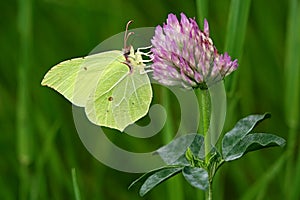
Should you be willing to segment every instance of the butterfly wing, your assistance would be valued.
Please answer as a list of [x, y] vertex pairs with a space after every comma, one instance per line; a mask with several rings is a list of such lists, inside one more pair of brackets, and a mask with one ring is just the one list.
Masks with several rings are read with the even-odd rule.
[[152, 98], [152, 90], [149, 78], [144, 69], [144, 65], [138, 66], [133, 66], [129, 74], [124, 68], [124, 64], [122, 63], [115, 62], [114, 66], [103, 72], [94, 93], [90, 97], [86, 106], [86, 113], [90, 121], [98, 125], [113, 128], [122, 131], [129, 125], [133, 123], [147, 114]]
[[86, 103], [92, 91], [94, 91], [102, 72], [111, 67], [112, 63], [116, 62], [124, 62], [125, 60], [122, 51], [109, 51], [105, 52], [96, 54], [81, 58], [77, 58], [61, 62], [49, 70], [43, 79], [41, 84], [52, 88], [61, 94], [71, 102], [75, 105], [83, 107]]
[[98, 125], [117, 129], [123, 131], [128, 125], [133, 123], [142, 117], [148, 112], [152, 97], [152, 89], [148, 75], [144, 72], [144, 64], [131, 66], [131, 71], [125, 63], [126, 61], [125, 57], [121, 51], [109, 51], [92, 55], [82, 58], [77, 58], [62, 62], [55, 66], [47, 73], [42, 81], [42, 85], [45, 85], [54, 89], [64, 96], [75, 105], [85, 107], [85, 111], [90, 121]]

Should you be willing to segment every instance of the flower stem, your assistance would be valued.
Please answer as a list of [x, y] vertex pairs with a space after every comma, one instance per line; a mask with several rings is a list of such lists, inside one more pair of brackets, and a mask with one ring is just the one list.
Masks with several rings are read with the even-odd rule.
[[210, 98], [209, 91], [207, 90], [201, 90], [200, 93], [200, 103], [201, 101], [200, 108], [200, 119], [202, 127], [202, 133], [204, 137], [205, 153], [205, 161], [207, 165], [210, 157], [209, 154], [211, 147], [210, 134], [209, 136], [208, 130], [209, 132], [210, 118]]
[[[209, 164], [211, 145], [211, 141], [209, 132], [210, 120], [211, 108], [211, 104], [209, 92], [206, 88], [206, 90], [200, 90], [200, 95], [199, 97], [200, 103], [199, 107], [200, 111], [200, 133], [202, 133], [204, 137], [204, 142], [205, 160], [206, 166], [210, 165]], [[206, 200], [212, 200], [212, 178], [213, 177], [209, 177], [209, 185], [208, 189], [206, 192]], [[211, 173], [208, 173], [209, 175], [210, 176]]]
[[206, 200], [212, 200], [212, 181], [209, 181], [209, 184], [208, 191], [206, 191]]

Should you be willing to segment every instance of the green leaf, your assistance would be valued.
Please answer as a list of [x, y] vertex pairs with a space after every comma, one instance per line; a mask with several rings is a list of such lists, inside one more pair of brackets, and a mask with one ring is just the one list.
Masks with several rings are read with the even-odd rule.
[[282, 138], [272, 134], [264, 133], [254, 133], [246, 136], [241, 140], [240, 140], [233, 146], [232, 147], [230, 151], [226, 153], [225, 161], [228, 161], [235, 160], [241, 157], [248, 152], [274, 146], [278, 146], [282, 147], [285, 145], [286, 141]]
[[148, 177], [141, 187], [139, 192], [140, 196], [143, 196], [151, 190], [156, 186], [166, 180], [180, 172], [182, 169], [182, 167], [173, 167], [171, 168], [167, 168], [160, 170], [157, 172]]
[[185, 153], [189, 146], [193, 154], [194, 155], [198, 155], [199, 153], [204, 140], [202, 136], [198, 134], [194, 133], [190, 134], [187, 134], [175, 139], [170, 143], [164, 146], [157, 150], [157, 152], [160, 156], [165, 162], [166, 164], [171, 165], [185, 165], [183, 166], [189, 165], [189, 163], [185, 158]]
[[198, 157], [196, 158], [204, 159], [205, 155], [204, 148], [204, 139], [203, 135], [197, 134], [196, 135], [194, 139], [189, 148], [190, 148], [190, 149], [194, 156]]
[[145, 181], [148, 177], [155, 173], [164, 169], [170, 168], [174, 168], [177, 166], [166, 166], [159, 168], [149, 171], [150, 172], [145, 173], [129, 185], [128, 189], [129, 189], [139, 182]]
[[224, 135], [222, 142], [222, 153], [224, 158], [228, 157], [230, 155], [228, 155], [232, 148], [244, 137], [252, 131], [257, 124], [265, 119], [269, 118], [272, 116], [268, 113], [267, 113], [263, 115], [251, 115], [240, 120], [237, 123], [233, 129]]
[[202, 168], [195, 167], [191, 167], [187, 166], [183, 168], [183, 175], [187, 181], [188, 182], [194, 187], [195, 187], [201, 190], [205, 190], [207, 189], [209, 185], [208, 174], [206, 170]]

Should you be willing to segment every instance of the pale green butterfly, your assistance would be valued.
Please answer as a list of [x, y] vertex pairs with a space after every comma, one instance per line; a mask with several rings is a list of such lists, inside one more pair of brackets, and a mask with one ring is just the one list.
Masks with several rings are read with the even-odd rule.
[[85, 113], [90, 121], [97, 125], [116, 129], [122, 131], [129, 125], [135, 122], [147, 114], [152, 98], [152, 90], [149, 78], [147, 74], [145, 62], [150, 62], [151, 60], [143, 60], [142, 55], [149, 56], [149, 53], [142, 53], [139, 48], [135, 53], [132, 46], [125, 46], [129, 36], [134, 32], [127, 32], [130, 21], [127, 24], [124, 39], [124, 50], [115, 50], [99, 53], [81, 58], [77, 58], [61, 62], [50, 69], [44, 77], [41, 84], [52, 88], [61, 94], [73, 104], [80, 107], [85, 107]]

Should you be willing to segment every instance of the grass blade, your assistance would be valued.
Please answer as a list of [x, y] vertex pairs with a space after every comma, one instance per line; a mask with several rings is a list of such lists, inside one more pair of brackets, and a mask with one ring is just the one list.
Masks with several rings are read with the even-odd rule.
[[296, 166], [298, 167], [296, 167], [294, 179], [295, 181], [291, 191], [291, 199], [299, 199], [300, 197], [300, 190], [298, 189], [300, 185], [300, 149], [299, 147], [298, 154], [297, 162]]
[[[165, 127], [165, 130], [163, 134], [163, 140], [164, 144], [165, 144], [169, 143], [172, 139], [174, 134], [174, 122], [171, 117], [173, 116], [171, 110], [172, 112], [172, 105], [170, 101], [170, 95], [168, 89], [164, 88], [161, 88], [163, 100], [162, 104], [164, 105], [168, 113], [167, 115], [167, 119]], [[168, 193], [168, 197], [169, 199], [178, 200], [182, 200], [184, 199], [184, 195], [182, 185], [182, 181], [181, 177], [177, 176], [176, 176], [166, 182], [166, 185]]]
[[269, 167], [268, 172], [267, 172], [250, 188], [248, 188], [245, 194], [241, 199], [244, 200], [250, 200], [255, 199], [256, 195], [258, 195], [258, 191], [262, 191], [265, 190], [268, 185], [274, 178], [274, 177], [278, 175], [282, 169], [286, 160], [286, 155], [284, 155], [278, 159], [273, 165], [274, 166]]
[[75, 200], [81, 200], [81, 197], [79, 189], [77, 182], [76, 172], [75, 168], [72, 168], [72, 179], [74, 192], [75, 198]]
[[[288, 23], [287, 32], [286, 50], [285, 71], [285, 83], [286, 81], [285, 90], [285, 119], [287, 124], [289, 128], [289, 133], [287, 145], [287, 152], [288, 158], [286, 171], [285, 188], [287, 192], [291, 187], [291, 180], [294, 180], [293, 175], [295, 168], [294, 158], [296, 146], [297, 136], [297, 129], [299, 126], [299, 108], [300, 86], [300, 59], [299, 55], [300, 47], [300, 25], [300, 5], [299, 1], [295, 0], [289, 0], [289, 11], [287, 25]], [[292, 191], [287, 194], [288, 195], [287, 199], [292, 199], [291, 195], [297, 191]]]
[[29, 108], [29, 92], [28, 75], [30, 63], [31, 36], [31, 24], [32, 18], [31, 13], [32, 7], [31, 9], [32, 4], [31, 0], [19, 0], [18, 3], [19, 8], [18, 19], [18, 23], [20, 42], [20, 47], [19, 51], [20, 55], [18, 71], [18, 89], [17, 93], [18, 97], [17, 108], [17, 147], [18, 157], [20, 164], [19, 179], [19, 199], [27, 199], [30, 186], [31, 182], [29, 175], [29, 171], [28, 166], [31, 161], [31, 147], [30, 141], [32, 141], [30, 133]]
[[197, 15], [198, 23], [201, 28], [202, 30], [203, 28], [203, 24], [204, 18], [207, 18], [208, 16], [208, 0], [196, 0], [196, 7]]
[[285, 79], [286, 83], [285, 98], [285, 109], [286, 113], [285, 113], [288, 126], [291, 127], [297, 127], [299, 123], [299, 114], [300, 80], [300, 59], [299, 55], [300, 47], [300, 25], [299, 27], [300, 21], [299, 15], [300, 9], [300, 4], [295, 0], [290, 0], [288, 23], [287, 32], [287, 45], [286, 43], [287, 48], [286, 52], [285, 69]]
[[[233, 58], [238, 58], [240, 63], [241, 60], [244, 41], [247, 25], [251, 1], [252, 0], [232, 0], [230, 6], [229, 14], [228, 19], [227, 30], [224, 51], [229, 53]], [[231, 92], [231, 93], [235, 91], [237, 75], [238, 74], [234, 73], [232, 75], [226, 78], [226, 85], [227, 91]]]

